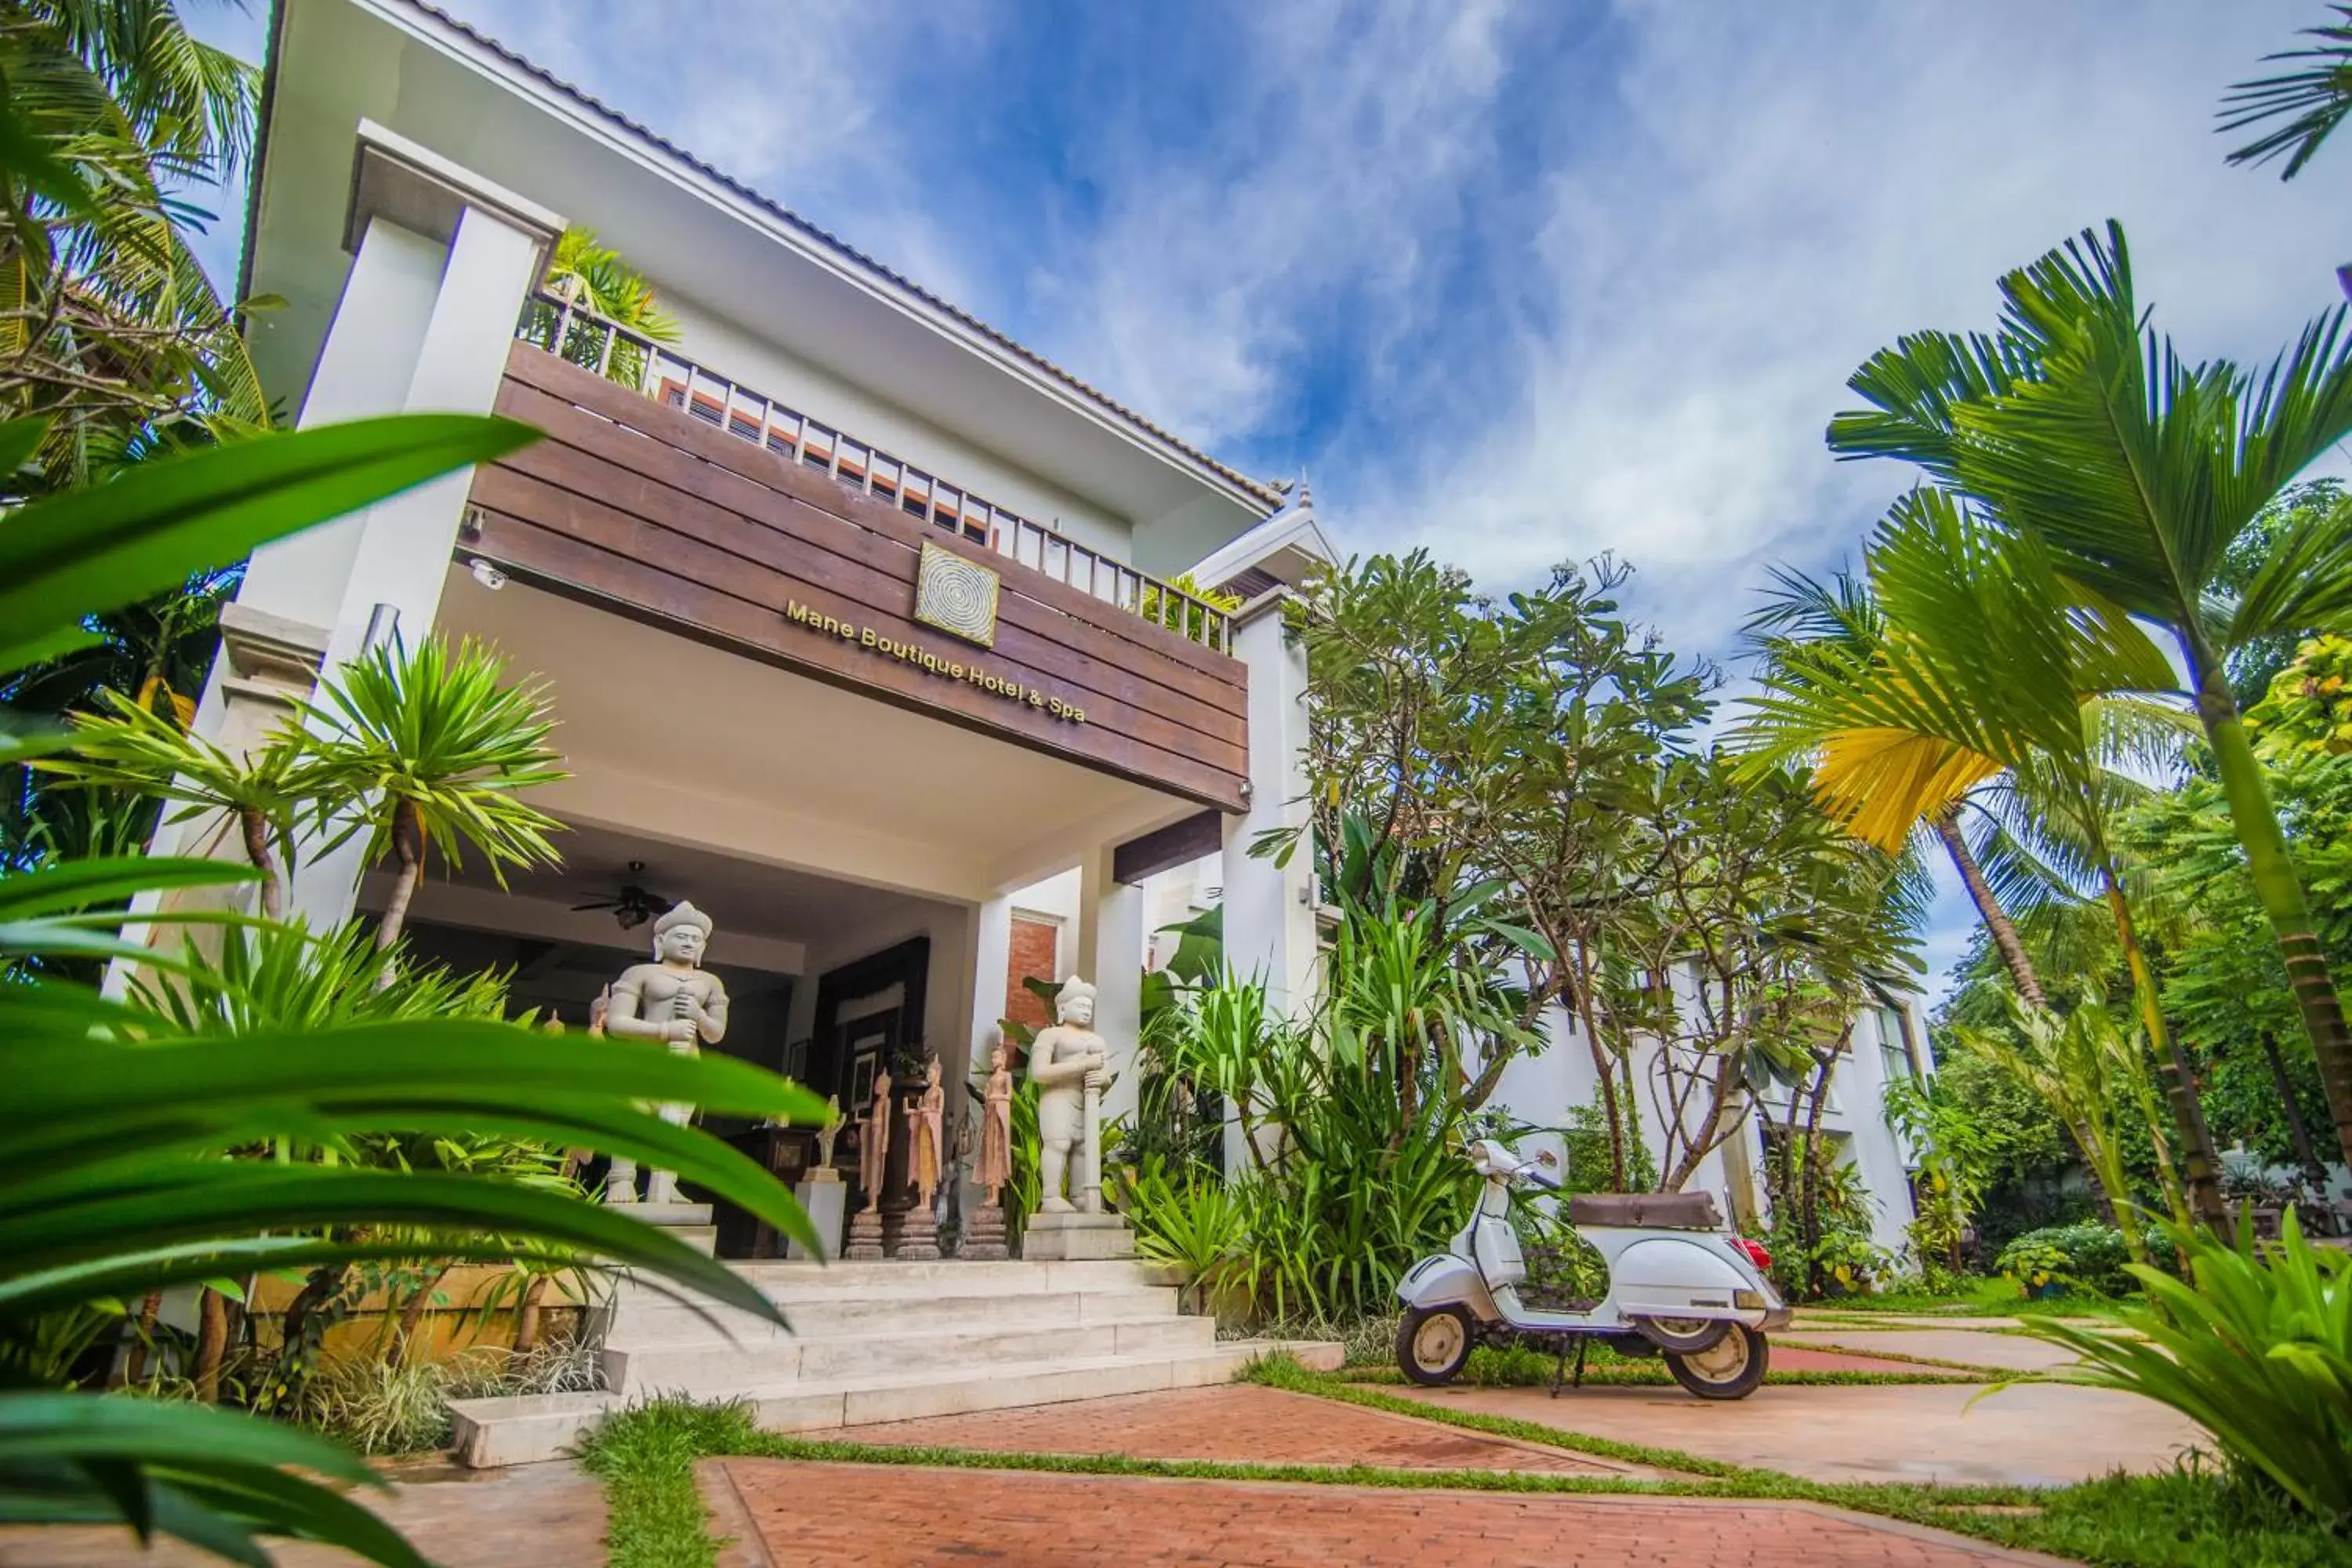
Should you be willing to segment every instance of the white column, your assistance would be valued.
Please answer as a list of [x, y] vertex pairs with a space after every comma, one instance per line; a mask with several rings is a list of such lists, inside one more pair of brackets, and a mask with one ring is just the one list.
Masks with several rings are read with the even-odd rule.
[[1144, 896], [1141, 887], [1118, 882], [1112, 875], [1114, 847], [1103, 844], [1089, 852], [1081, 866], [1076, 973], [1097, 986], [1095, 1027], [1108, 1045], [1108, 1070], [1115, 1076], [1100, 1107], [1106, 1123], [1131, 1114], [1138, 1100], [1133, 1063], [1140, 1027], [1140, 994], [1145, 937]]
[[[535, 279], [542, 237], [495, 213], [470, 206], [461, 216], [401, 408], [408, 412], [487, 413], [494, 404], [523, 299]], [[471, 485], [471, 471], [461, 469], [380, 502], [364, 514], [321, 667], [330, 674], [362, 652], [372, 626], [396, 631], [412, 647], [431, 632]], [[289, 909], [315, 929], [331, 929], [350, 917], [367, 847], [362, 836], [331, 855], [307, 859], [295, 879]]]
[[1304, 761], [1308, 705], [1305, 653], [1284, 634], [1279, 599], [1268, 599], [1234, 627], [1234, 651], [1249, 668], [1247, 712], [1251, 794], [1247, 812], [1224, 818], [1223, 872], [1223, 942], [1226, 960], [1242, 976], [1263, 979], [1273, 1005], [1286, 1015], [1302, 1012], [1314, 995], [1317, 940], [1312, 846], [1301, 840], [1284, 867], [1250, 854], [1250, 847], [1265, 831], [1302, 827], [1310, 818]]

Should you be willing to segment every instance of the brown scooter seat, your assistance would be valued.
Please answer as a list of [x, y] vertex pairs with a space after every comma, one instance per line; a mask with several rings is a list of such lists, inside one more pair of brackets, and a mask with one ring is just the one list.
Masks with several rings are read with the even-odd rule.
[[1570, 1196], [1569, 1219], [1575, 1226], [1676, 1228], [1716, 1230], [1722, 1228], [1721, 1217], [1711, 1194], [1705, 1192], [1581, 1194]]

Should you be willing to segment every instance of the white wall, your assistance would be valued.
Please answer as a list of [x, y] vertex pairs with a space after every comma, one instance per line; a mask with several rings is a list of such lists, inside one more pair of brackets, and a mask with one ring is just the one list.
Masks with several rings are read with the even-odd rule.
[[[1848, 1151], [1875, 1201], [1872, 1237], [1879, 1247], [1899, 1254], [1906, 1246], [1905, 1231], [1914, 1216], [1907, 1183], [1908, 1154], [1882, 1111], [1885, 1074], [1879, 1050], [1880, 1013], [1873, 1008], [1857, 1018], [1849, 1057], [1834, 1070], [1822, 1131], [1846, 1135]], [[1563, 1008], [1547, 1008], [1543, 1026], [1549, 1044], [1538, 1054], [1522, 1056], [1506, 1066], [1491, 1106], [1521, 1121], [1544, 1129], [1565, 1129], [1571, 1108], [1594, 1104], [1599, 1100], [1598, 1073], [1587, 1037]], [[1748, 1213], [1749, 1179], [1740, 1167], [1755, 1170], [1761, 1133], [1752, 1112], [1736, 1137], [1739, 1149], [1718, 1149], [1705, 1157], [1686, 1189], [1712, 1192], [1730, 1216]], [[1644, 1140], [1654, 1158], [1662, 1152], [1664, 1124], [1651, 1071], [1655, 1053], [1654, 1048], [1635, 1052], [1635, 1098]], [[1548, 1142], [1557, 1150], [1559, 1139], [1531, 1141], [1531, 1148]], [[1755, 1182], [1755, 1199], [1762, 1202], [1761, 1183]], [[1786, 1100], [1780, 1099], [1778, 1116], [1785, 1116]]]
[[677, 321], [682, 336], [671, 349], [695, 363], [928, 472], [940, 481], [977, 493], [994, 505], [1055, 530], [1119, 562], [1131, 560], [1132, 531], [1129, 521], [1024, 468], [1006, 455], [982, 449], [883, 399], [866, 388], [797, 356], [755, 330], [709, 312], [696, 303], [664, 292], [656, 279], [656, 295]]

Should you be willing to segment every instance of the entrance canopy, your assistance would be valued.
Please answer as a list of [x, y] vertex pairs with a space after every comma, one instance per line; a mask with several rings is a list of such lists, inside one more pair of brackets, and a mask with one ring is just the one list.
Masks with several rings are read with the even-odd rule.
[[[890, 705], [514, 582], [494, 592], [455, 568], [443, 600], [439, 629], [451, 636], [478, 635], [504, 650], [516, 674], [546, 680], [560, 727], [554, 741], [573, 777], [535, 793], [534, 802], [567, 821], [870, 888], [962, 904], [976, 904], [1075, 866], [1093, 846], [1127, 840], [1194, 814], [1198, 807], [1174, 795]], [[688, 886], [678, 894], [704, 903], [704, 892]]]

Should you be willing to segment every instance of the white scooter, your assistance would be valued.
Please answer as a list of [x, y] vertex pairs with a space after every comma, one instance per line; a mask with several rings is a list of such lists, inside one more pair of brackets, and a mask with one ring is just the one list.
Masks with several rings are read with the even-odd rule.
[[1708, 1194], [1582, 1194], [1568, 1198], [1568, 1219], [1606, 1262], [1610, 1287], [1603, 1300], [1580, 1311], [1541, 1310], [1521, 1304], [1517, 1288], [1528, 1273], [1508, 1215], [1512, 1185], [1522, 1181], [1556, 1193], [1562, 1183], [1546, 1172], [1557, 1163], [1549, 1151], [1523, 1163], [1500, 1143], [1484, 1140], [1472, 1152], [1485, 1188], [1468, 1226], [1452, 1239], [1449, 1253], [1426, 1258], [1407, 1274], [1397, 1289], [1406, 1309], [1397, 1339], [1398, 1363], [1408, 1379], [1433, 1387], [1454, 1380], [1478, 1344], [1533, 1343], [1559, 1354], [1562, 1369], [1572, 1342], [1580, 1383], [1585, 1350], [1594, 1339], [1626, 1354], [1662, 1353], [1674, 1378], [1693, 1395], [1720, 1401], [1745, 1397], [1759, 1384], [1769, 1365], [1766, 1331], [1787, 1327], [1792, 1315], [1766, 1276], [1771, 1258], [1761, 1246], [1730, 1233]]

